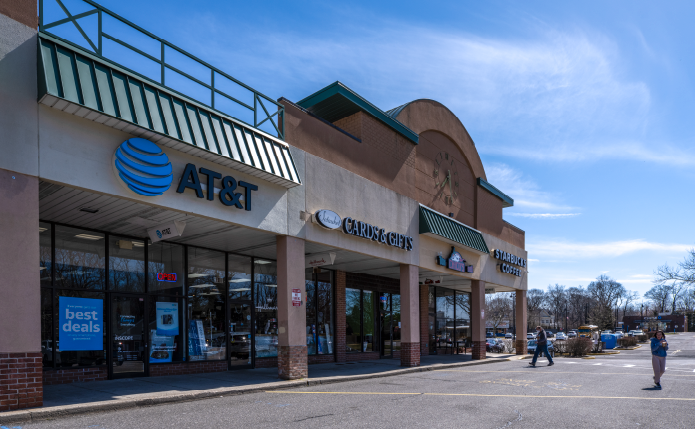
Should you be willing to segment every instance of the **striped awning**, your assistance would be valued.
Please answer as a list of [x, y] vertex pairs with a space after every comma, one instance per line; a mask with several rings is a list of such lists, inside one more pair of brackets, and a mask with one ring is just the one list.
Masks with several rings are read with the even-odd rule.
[[150, 81], [73, 48], [69, 45], [41, 34], [39, 40], [39, 102], [74, 115], [86, 118], [160, 144], [228, 167], [288, 188], [298, 186], [302, 183], [287, 144], [283, 141], [233, 118], [221, 114], [184, 97], [175, 94]]
[[466, 225], [420, 204], [419, 211], [419, 233], [462, 245], [482, 254], [488, 254], [490, 253], [482, 233]]

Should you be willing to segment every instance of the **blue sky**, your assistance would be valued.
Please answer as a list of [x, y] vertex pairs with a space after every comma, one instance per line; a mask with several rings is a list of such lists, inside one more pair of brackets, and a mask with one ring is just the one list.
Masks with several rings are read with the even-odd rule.
[[691, 227], [695, 159], [693, 118], [695, 62], [694, 3], [683, 1], [658, 2], [648, 1], [596, 2], [518, 1], [278, 2], [101, 0], [104, 6], [188, 51], [275, 99], [281, 96], [296, 101], [338, 79], [384, 110], [418, 98], [432, 98], [445, 104], [464, 122], [481, 155], [489, 181], [515, 199], [515, 206], [505, 210], [505, 219], [525, 230], [529, 255], [529, 286], [542, 288], [555, 283], [571, 286], [585, 285], [603, 272], [621, 281], [629, 289], [644, 293], [651, 287], [652, 272], [659, 264], [678, 262], [695, 243], [695, 233]]

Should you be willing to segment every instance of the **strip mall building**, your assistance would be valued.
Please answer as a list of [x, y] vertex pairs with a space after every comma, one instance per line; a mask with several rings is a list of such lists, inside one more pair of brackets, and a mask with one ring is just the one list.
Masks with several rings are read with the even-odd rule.
[[[403, 366], [418, 366], [423, 354], [472, 352], [474, 359], [485, 359], [485, 293], [515, 292], [517, 337], [525, 339], [527, 274], [524, 232], [503, 220], [503, 209], [514, 201], [489, 183], [475, 145], [459, 119], [440, 102], [420, 99], [384, 112], [338, 81], [298, 101], [271, 99], [92, 2], [67, 16], [54, 2], [4, 2], [0, 12], [0, 266], [3, 280], [0, 284], [0, 410], [41, 406], [43, 385], [132, 377], [224, 371], [240, 368], [277, 367], [279, 378], [307, 378], [309, 364], [398, 358]], [[115, 20], [156, 45], [154, 49], [113, 32]], [[157, 64], [149, 75], [125, 60], [118, 48]], [[176, 81], [187, 78], [205, 89], [206, 97], [194, 96]], [[200, 77], [183, 71], [184, 59], [207, 71]]]

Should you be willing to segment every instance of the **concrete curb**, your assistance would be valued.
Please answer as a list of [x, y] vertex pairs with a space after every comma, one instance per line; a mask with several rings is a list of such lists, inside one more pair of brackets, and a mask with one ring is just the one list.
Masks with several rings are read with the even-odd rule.
[[375, 374], [371, 374], [303, 379], [292, 381], [281, 381], [251, 386], [239, 386], [219, 389], [195, 391], [138, 399], [124, 399], [91, 403], [4, 412], [0, 413], [0, 425], [43, 420], [99, 412], [103, 412], [197, 400], [216, 397], [241, 395], [262, 392], [266, 390], [276, 390], [320, 385], [380, 378], [430, 371], [511, 361], [522, 359], [526, 356], [515, 356], [506, 358], [489, 358], [479, 361], [473, 361], [450, 364], [442, 364], [393, 370]]

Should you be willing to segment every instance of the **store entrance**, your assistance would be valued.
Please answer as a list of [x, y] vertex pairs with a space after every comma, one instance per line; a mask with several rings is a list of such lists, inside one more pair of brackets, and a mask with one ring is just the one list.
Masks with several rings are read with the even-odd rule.
[[229, 364], [230, 369], [252, 368], [252, 354], [253, 346], [252, 339], [253, 319], [251, 302], [231, 302], [229, 319], [230, 323], [229, 330], [229, 349], [230, 351]]
[[111, 378], [127, 378], [148, 375], [148, 343], [146, 326], [147, 326], [145, 307], [147, 296], [112, 294], [110, 299], [111, 327], [109, 336], [111, 345], [112, 360], [111, 369]]

